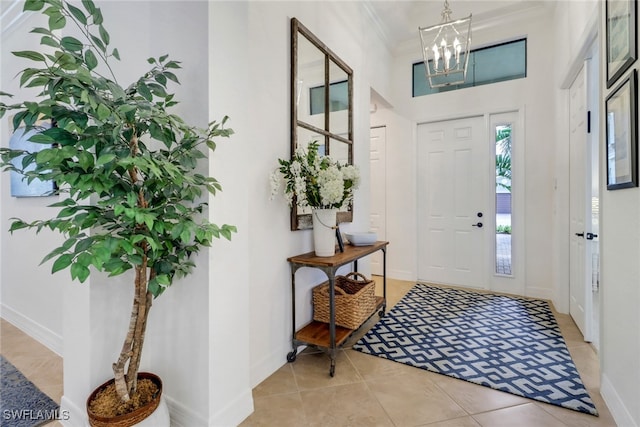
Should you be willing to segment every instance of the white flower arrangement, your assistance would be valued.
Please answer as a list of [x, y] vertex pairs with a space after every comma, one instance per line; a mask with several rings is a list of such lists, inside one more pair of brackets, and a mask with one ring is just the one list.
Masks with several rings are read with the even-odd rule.
[[358, 188], [360, 180], [359, 170], [355, 165], [342, 164], [327, 156], [319, 155], [318, 150], [319, 146], [317, 141], [311, 141], [306, 148], [300, 147], [296, 150], [291, 160], [278, 159], [280, 167], [273, 172], [270, 177], [271, 191], [271, 198], [274, 198], [284, 183], [284, 195], [290, 207], [295, 203], [298, 207], [327, 208], [335, 208], [342, 209], [347, 207], [353, 202], [353, 191]]

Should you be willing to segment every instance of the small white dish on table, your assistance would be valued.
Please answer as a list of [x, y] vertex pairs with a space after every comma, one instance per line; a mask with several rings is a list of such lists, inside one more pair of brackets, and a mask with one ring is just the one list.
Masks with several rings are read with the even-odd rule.
[[356, 246], [364, 246], [373, 245], [377, 240], [377, 233], [373, 232], [356, 232], [352, 233], [345, 233], [345, 235], [350, 244]]

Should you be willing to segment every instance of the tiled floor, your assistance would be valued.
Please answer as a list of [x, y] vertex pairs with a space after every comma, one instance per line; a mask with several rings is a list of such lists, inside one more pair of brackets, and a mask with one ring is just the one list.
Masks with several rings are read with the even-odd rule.
[[[376, 316], [339, 352], [334, 379], [328, 376], [329, 359], [325, 354], [315, 351], [306, 351], [299, 355], [294, 363], [284, 363], [282, 367], [253, 390], [255, 411], [242, 423], [241, 427], [363, 426], [500, 427], [559, 427], [616, 426], [599, 393], [599, 376], [598, 359], [590, 345], [582, 341], [582, 336], [568, 315], [556, 315], [565, 339], [584, 382], [596, 404], [601, 417], [595, 417], [540, 403], [354, 351], [349, 348], [377, 320]], [[0, 352], [41, 389], [59, 403], [62, 395], [62, 359], [2, 319]], [[413, 286], [412, 282], [388, 280], [388, 302], [391, 307]], [[54, 427], [61, 425], [55, 421], [46, 427]]]

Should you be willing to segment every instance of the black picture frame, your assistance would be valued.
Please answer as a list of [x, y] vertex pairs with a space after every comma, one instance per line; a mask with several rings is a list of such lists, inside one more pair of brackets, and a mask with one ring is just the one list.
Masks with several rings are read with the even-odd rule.
[[629, 68], [637, 60], [637, 11], [636, 0], [606, 0], [606, 70], [607, 88], [611, 88], [615, 83]]
[[605, 102], [606, 122], [606, 157], [607, 179], [607, 190], [615, 190], [634, 187], [638, 187], [637, 147], [638, 149], [637, 130], [637, 73], [634, 69], [625, 80], [619, 84], [607, 97]]

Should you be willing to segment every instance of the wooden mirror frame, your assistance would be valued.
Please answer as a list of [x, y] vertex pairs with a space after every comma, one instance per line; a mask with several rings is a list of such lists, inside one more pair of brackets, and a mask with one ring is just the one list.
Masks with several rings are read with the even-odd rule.
[[[322, 146], [324, 142], [326, 156], [331, 154], [331, 140], [347, 144], [348, 150], [347, 160], [348, 164], [353, 164], [353, 70], [336, 55], [310, 31], [295, 18], [291, 18], [291, 25], [291, 156], [295, 151], [299, 142], [306, 144], [311, 141], [298, 141], [298, 128], [305, 129], [321, 136], [324, 140], [318, 141]], [[299, 76], [298, 63], [299, 36], [303, 37], [310, 43], [324, 56], [324, 81], [320, 82], [324, 88], [324, 126], [321, 128], [301, 119], [298, 108], [299, 94], [298, 80]], [[329, 91], [331, 84], [337, 82], [331, 82], [330, 70], [332, 65], [338, 67], [345, 75], [347, 83], [347, 124], [346, 135], [333, 133], [330, 120], [331, 113]], [[291, 231], [313, 228], [311, 214], [298, 212], [298, 207], [294, 204], [291, 210]], [[346, 211], [338, 211], [337, 223], [353, 221], [353, 208], [351, 204]]]

